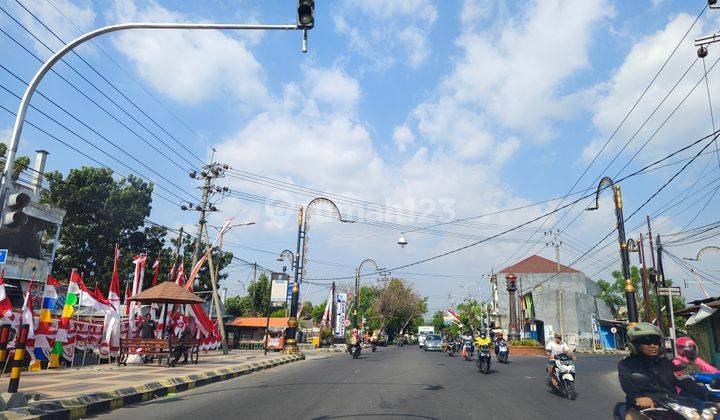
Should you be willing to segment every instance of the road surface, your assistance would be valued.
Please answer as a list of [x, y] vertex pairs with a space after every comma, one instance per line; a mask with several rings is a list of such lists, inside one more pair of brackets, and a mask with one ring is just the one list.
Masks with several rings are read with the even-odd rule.
[[121, 409], [99, 416], [104, 419], [123, 419], [134, 418], [211, 420], [229, 418], [257, 419], [264, 418], [320, 419], [387, 418], [447, 419], [480, 418], [547, 419], [584, 419], [611, 418], [614, 404], [624, 398], [616, 375], [617, 356], [577, 356], [577, 388], [579, 395], [576, 402], [561, 398], [549, 392], [545, 383], [544, 358], [532, 357], [511, 359], [511, 364], [501, 365], [493, 361], [491, 374], [483, 375], [476, 370], [474, 363], [436, 352], [425, 352], [415, 347], [386, 347], [375, 352], [364, 351], [359, 360], [352, 360], [348, 354], [333, 354], [309, 356], [307, 360], [259, 372]]

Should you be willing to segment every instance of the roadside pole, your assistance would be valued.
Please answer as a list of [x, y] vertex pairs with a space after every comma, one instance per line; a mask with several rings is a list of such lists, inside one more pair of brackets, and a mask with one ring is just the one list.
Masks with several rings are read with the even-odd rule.
[[268, 348], [269, 334], [269, 324], [271, 308], [272, 286], [272, 274], [271, 274], [269, 291], [268, 294], [267, 306], [266, 321], [265, 335], [264, 346], [264, 355], [267, 355]]

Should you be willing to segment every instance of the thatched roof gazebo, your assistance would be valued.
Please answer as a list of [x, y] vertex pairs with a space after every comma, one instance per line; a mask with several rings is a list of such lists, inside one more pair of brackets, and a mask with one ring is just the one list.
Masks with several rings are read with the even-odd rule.
[[[163, 325], [166, 325], [168, 311], [167, 304], [201, 304], [205, 302], [202, 298], [184, 288], [170, 281], [166, 281], [139, 293], [132, 297], [126, 300], [143, 303], [149, 303], [164, 304], [165, 308], [163, 316]], [[162, 338], [165, 338], [165, 327], [162, 328]]]

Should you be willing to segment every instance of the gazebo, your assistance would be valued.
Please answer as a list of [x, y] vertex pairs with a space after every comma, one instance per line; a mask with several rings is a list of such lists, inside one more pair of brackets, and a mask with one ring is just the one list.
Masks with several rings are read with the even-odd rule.
[[[127, 300], [142, 303], [146, 303], [165, 304], [165, 310], [163, 316], [163, 325], [166, 325], [167, 317], [167, 304], [201, 304], [205, 302], [203, 299], [184, 288], [170, 281], [166, 281], [139, 293]], [[165, 327], [162, 330], [162, 338], [165, 338]]]

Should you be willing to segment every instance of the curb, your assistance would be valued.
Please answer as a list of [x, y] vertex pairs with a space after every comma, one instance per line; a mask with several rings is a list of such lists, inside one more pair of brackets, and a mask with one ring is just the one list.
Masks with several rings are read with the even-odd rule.
[[289, 355], [267, 360], [244, 363], [234, 367], [219, 369], [147, 383], [133, 387], [120, 388], [113, 391], [100, 392], [82, 395], [75, 397], [33, 403], [26, 407], [12, 409], [0, 412], [0, 419], [53, 419], [74, 420], [107, 411], [165, 396], [170, 393], [180, 392], [262, 370], [305, 359], [304, 355]]

